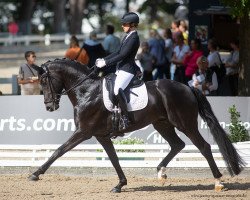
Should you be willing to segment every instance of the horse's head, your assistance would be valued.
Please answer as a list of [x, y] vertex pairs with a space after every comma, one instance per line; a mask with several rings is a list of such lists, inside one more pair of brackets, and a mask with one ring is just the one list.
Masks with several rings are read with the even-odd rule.
[[62, 90], [63, 90], [63, 84], [59, 77], [58, 72], [57, 74], [54, 65], [53, 67], [53, 62], [51, 62], [49, 61], [41, 66], [41, 71], [40, 69], [39, 74], [40, 84], [41, 84], [44, 97], [44, 103], [46, 107], [47, 110], [51, 112], [56, 110], [59, 108], [59, 104]]

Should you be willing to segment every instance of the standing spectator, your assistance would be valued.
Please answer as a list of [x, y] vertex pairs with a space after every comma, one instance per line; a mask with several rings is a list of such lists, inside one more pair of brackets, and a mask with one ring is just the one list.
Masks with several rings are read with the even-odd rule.
[[179, 30], [180, 22], [179, 20], [176, 20], [171, 23], [171, 27], [173, 35], [173, 40], [176, 45], [177, 40], [176, 42], [176, 39], [178, 38], [176, 38], [179, 33], [181, 33], [180, 28]]
[[79, 42], [76, 36], [72, 36], [70, 40], [70, 48], [66, 51], [65, 56], [65, 57], [73, 60], [77, 60], [77, 61], [82, 63], [83, 64], [87, 65], [89, 61], [89, 58], [85, 49], [84, 48], [80, 48], [79, 46]]
[[141, 46], [142, 50], [143, 51], [139, 54], [138, 54], [137, 58], [140, 62], [143, 69], [143, 80], [146, 81], [144, 82], [153, 80], [152, 72], [153, 70], [153, 65], [155, 61], [155, 58], [150, 54], [149, 50], [149, 46], [147, 42], [142, 42]]
[[227, 94], [228, 88], [228, 81], [225, 77], [225, 74], [220, 71], [224, 68], [222, 68], [222, 64], [223, 64], [219, 53], [217, 50], [217, 44], [215, 40], [216, 39], [210, 39], [208, 42], [208, 46], [209, 54], [208, 56], [209, 68], [215, 72], [217, 76], [219, 86], [218, 91], [218, 95], [223, 95], [221, 96], [229, 95]]
[[188, 44], [188, 29], [187, 25], [185, 21], [181, 21], [180, 24], [179, 29], [182, 33], [184, 38], [184, 42], [187, 46]]
[[101, 43], [97, 41], [97, 35], [95, 31], [92, 31], [90, 34], [89, 39], [86, 40], [83, 45], [83, 48], [86, 50], [89, 57], [89, 67], [91, 67], [95, 65], [95, 62], [97, 58], [100, 58], [105, 57], [106, 54], [104, 49]]
[[218, 87], [217, 74], [214, 72], [209, 68], [208, 67], [208, 61], [206, 57], [202, 56], [197, 59], [198, 70], [192, 77], [192, 81], [189, 82], [189, 85], [194, 87], [198, 89], [205, 95], [216, 95], [216, 91]]
[[103, 46], [105, 50], [107, 55], [108, 55], [115, 52], [119, 51], [120, 45], [120, 39], [114, 35], [114, 30], [115, 30], [113, 25], [107, 25], [106, 28], [106, 32], [107, 36], [105, 37], [103, 42]]
[[215, 39], [210, 39], [208, 42], [208, 46], [209, 54], [207, 58], [208, 59], [209, 67], [218, 66], [221, 64], [221, 60], [219, 52], [217, 51], [217, 47], [218, 47], [216, 42]]
[[195, 39], [191, 41], [191, 51], [189, 51], [185, 57], [183, 62], [185, 69], [185, 77], [186, 83], [190, 80], [191, 80], [193, 75], [197, 70], [198, 68], [197, 63], [197, 59], [203, 55], [203, 53], [201, 49], [202, 48], [200, 39]]
[[167, 78], [170, 78], [170, 72], [171, 61], [173, 54], [174, 45], [172, 36], [172, 32], [170, 28], [167, 28], [164, 32], [165, 45], [165, 49], [167, 62], [167, 72], [169, 75], [167, 75]]
[[238, 80], [239, 62], [239, 42], [238, 40], [234, 40], [230, 42], [230, 45], [233, 50], [232, 51], [230, 54], [229, 58], [227, 59], [225, 63], [226, 71], [226, 76], [227, 76], [229, 81], [229, 85], [231, 92], [233, 96], [237, 96], [238, 94]]
[[186, 82], [185, 77], [185, 70], [183, 61], [184, 61], [185, 56], [189, 51], [189, 46], [184, 44], [184, 39], [182, 34], [180, 32], [176, 37], [176, 45], [174, 49], [174, 53], [171, 62], [176, 65], [176, 69], [174, 75], [174, 80], [179, 82], [184, 83]]
[[19, 30], [18, 24], [13, 20], [8, 24], [8, 31], [11, 36], [16, 36]]
[[35, 62], [36, 56], [34, 51], [29, 51], [25, 52], [25, 58], [27, 62], [27, 63], [21, 65], [19, 69], [18, 83], [21, 85], [21, 94], [24, 95], [38, 95], [40, 94], [40, 90], [38, 77], [38, 73], [36, 69], [38, 66], [35, 65]]
[[[156, 73], [154, 77], [154, 80], [159, 79], [157, 78], [162, 79], [164, 76], [164, 74], [169, 76], [169, 72], [167, 75], [167, 61], [165, 53], [165, 42], [164, 40], [155, 29], [151, 29], [150, 32], [150, 37], [148, 41], [150, 52], [150, 54], [154, 56], [156, 60], [154, 68], [156, 68]], [[169, 78], [168, 76], [167, 78]]]

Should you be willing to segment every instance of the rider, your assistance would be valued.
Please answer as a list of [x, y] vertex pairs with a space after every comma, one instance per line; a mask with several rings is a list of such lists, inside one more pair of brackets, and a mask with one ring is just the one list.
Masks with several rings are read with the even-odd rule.
[[[117, 52], [113, 53], [106, 57], [97, 59], [95, 64], [99, 68], [106, 66], [111, 66], [116, 64], [116, 76], [114, 87], [114, 91], [116, 102], [114, 103], [117, 107], [119, 103], [121, 111], [121, 115], [123, 123], [122, 130], [128, 127], [129, 123], [127, 107], [127, 101], [125, 96], [124, 91], [134, 76], [140, 71], [139, 67], [135, 64], [135, 57], [139, 47], [140, 43], [139, 37], [136, 30], [139, 23], [139, 18], [137, 14], [133, 12], [128, 12], [121, 18], [121, 22], [123, 30], [126, 34], [121, 43], [120, 49]], [[120, 128], [116, 127], [116, 131]]]

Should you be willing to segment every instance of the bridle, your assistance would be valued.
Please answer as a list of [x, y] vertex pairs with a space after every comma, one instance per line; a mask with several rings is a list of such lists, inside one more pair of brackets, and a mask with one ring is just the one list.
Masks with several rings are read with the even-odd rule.
[[50, 92], [52, 96], [52, 98], [46, 101], [44, 101], [45, 104], [50, 103], [51, 103], [52, 101], [54, 108], [56, 104], [59, 104], [60, 99], [62, 95], [66, 94], [70, 91], [75, 88], [89, 78], [89, 77], [97, 72], [97, 69], [95, 65], [89, 69], [93, 69], [94, 70], [90, 73], [83, 79], [78, 82], [70, 88], [67, 90], [61, 93], [55, 93], [54, 86], [52, 82], [53, 79], [58, 80], [55, 77], [51, 76], [51, 74], [47, 66], [45, 65], [43, 65], [41, 66], [44, 71], [45, 72], [41, 75], [40, 80], [47, 78]]
[[47, 78], [48, 82], [49, 89], [50, 93], [52, 96], [52, 98], [48, 100], [44, 101], [45, 104], [50, 103], [52, 102], [54, 106], [59, 103], [60, 99], [60, 98], [62, 94], [55, 93], [54, 84], [53, 86], [52, 80], [55, 79], [55, 80], [57, 79], [53, 77], [50, 72], [47, 66], [43, 66], [42, 64], [42, 68], [46, 72], [41, 75], [40, 80], [45, 79], [43, 78]]

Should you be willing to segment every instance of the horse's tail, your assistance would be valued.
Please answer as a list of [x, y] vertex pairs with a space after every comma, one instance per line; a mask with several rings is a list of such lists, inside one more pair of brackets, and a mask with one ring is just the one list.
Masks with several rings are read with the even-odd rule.
[[226, 164], [228, 170], [231, 176], [236, 175], [238, 175], [242, 170], [245, 165], [244, 161], [237, 152], [227, 135], [223, 128], [220, 125], [217, 118], [216, 117], [213, 112], [210, 104], [207, 99], [198, 89], [194, 88], [192, 88], [192, 92], [193, 92], [197, 100], [198, 104], [199, 113], [202, 119], [206, 122], [209, 127], [212, 134], [217, 144]]

